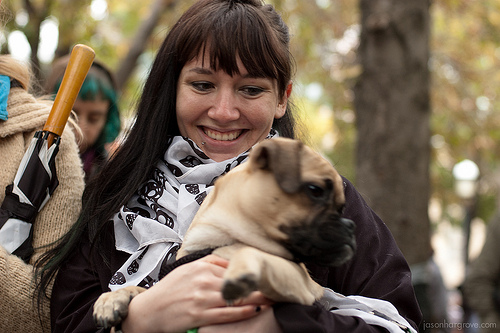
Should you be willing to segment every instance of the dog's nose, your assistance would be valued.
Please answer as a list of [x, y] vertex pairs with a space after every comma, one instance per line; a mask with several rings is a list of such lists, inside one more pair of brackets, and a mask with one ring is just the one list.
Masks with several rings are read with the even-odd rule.
[[355, 224], [352, 220], [345, 218], [341, 218], [341, 221], [344, 226], [351, 232], [354, 232], [355, 228]]

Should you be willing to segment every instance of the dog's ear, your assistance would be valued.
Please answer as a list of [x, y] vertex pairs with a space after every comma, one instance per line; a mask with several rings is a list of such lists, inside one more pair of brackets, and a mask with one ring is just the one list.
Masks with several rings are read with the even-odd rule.
[[254, 147], [251, 153], [250, 162], [256, 168], [268, 170], [272, 172], [277, 182], [284, 192], [289, 193], [294, 193], [299, 190], [301, 183], [300, 156], [303, 145], [300, 141], [289, 139], [278, 138], [274, 139], [265, 140]]

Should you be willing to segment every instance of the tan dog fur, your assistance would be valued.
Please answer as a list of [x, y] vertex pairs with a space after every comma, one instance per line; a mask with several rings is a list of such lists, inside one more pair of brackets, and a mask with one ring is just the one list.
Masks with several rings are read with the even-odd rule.
[[[323, 204], [330, 206], [329, 211], [340, 211], [345, 202], [342, 179], [330, 163], [310, 148], [295, 140], [277, 138], [262, 142], [254, 147], [248, 161], [217, 180], [213, 189], [201, 206], [185, 236], [184, 241], [178, 253], [177, 258], [208, 248], [215, 248], [213, 253], [229, 260], [229, 265], [224, 276], [223, 296], [229, 305], [255, 290], [259, 290], [270, 299], [279, 302], [294, 302], [309, 305], [322, 296], [323, 288], [310, 277], [304, 264], [295, 262], [294, 256], [283, 244], [289, 240], [289, 236], [283, 227], [299, 225], [311, 220], [311, 214], [316, 214], [318, 203], [308, 197], [302, 189], [305, 184], [323, 187], [327, 179], [333, 186], [329, 200]], [[115, 325], [125, 317], [129, 302], [136, 294], [145, 289], [137, 287], [127, 287], [117, 291], [103, 294], [94, 305], [94, 317], [100, 325]], [[354, 250], [346, 248], [345, 258], [341, 258], [343, 262], [351, 257]], [[121, 313], [117, 319], [114, 313], [117, 309]]]

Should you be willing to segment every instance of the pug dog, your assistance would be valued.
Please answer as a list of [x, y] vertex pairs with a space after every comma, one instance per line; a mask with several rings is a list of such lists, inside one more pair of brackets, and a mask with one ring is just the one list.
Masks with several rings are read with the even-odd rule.
[[[202, 204], [186, 234], [182, 245], [177, 254], [178, 259], [192, 253], [208, 249], [215, 249], [212, 253], [229, 260], [221, 292], [228, 305], [247, 296], [257, 289], [271, 300], [278, 302], [291, 302], [310, 305], [323, 296], [323, 288], [311, 278], [304, 263], [311, 263], [330, 266], [339, 266], [352, 258], [356, 248], [354, 222], [342, 217], [345, 200], [342, 178], [331, 164], [311, 148], [296, 140], [281, 138], [262, 141], [252, 149], [248, 161], [215, 181], [214, 188]], [[127, 287], [116, 291], [104, 293], [94, 305], [94, 318], [97, 324], [104, 327], [115, 326], [126, 317], [129, 303], [133, 297], [145, 289], [139, 287]]]

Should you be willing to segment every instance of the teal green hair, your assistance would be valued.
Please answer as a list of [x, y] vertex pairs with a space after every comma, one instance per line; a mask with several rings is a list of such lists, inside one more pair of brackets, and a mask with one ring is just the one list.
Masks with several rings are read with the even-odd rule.
[[[94, 145], [101, 153], [104, 146], [104, 144], [112, 142], [116, 139], [120, 132], [121, 128], [120, 114], [119, 113], [117, 92], [114, 86], [111, 74], [102, 66], [94, 62], [91, 69], [87, 75], [79, 93], [78, 98], [85, 101], [92, 101], [100, 98], [109, 102], [109, 106], [108, 110], [106, 123], [103, 130]], [[62, 81], [62, 76], [56, 83], [52, 93], [55, 95], [59, 89]]]

